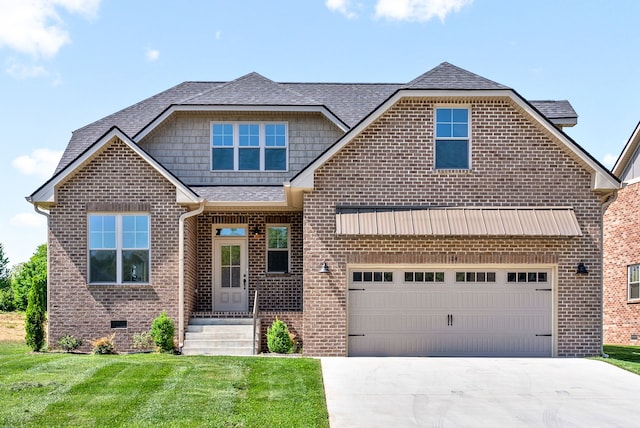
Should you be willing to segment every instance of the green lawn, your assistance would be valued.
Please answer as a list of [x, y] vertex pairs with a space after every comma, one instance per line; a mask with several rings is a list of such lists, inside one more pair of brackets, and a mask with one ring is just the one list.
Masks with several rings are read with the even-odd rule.
[[104, 356], [51, 353], [31, 354], [25, 345], [0, 341], [0, 426], [82, 426], [155, 427], [159, 426], [220, 427], [329, 427], [319, 360], [304, 358], [230, 357], [192, 357], [150, 354]]
[[605, 345], [604, 348], [604, 352], [609, 355], [609, 358], [602, 358], [598, 357], [597, 359], [601, 360], [634, 373], [640, 375], [640, 347], [636, 346], [627, 346]]

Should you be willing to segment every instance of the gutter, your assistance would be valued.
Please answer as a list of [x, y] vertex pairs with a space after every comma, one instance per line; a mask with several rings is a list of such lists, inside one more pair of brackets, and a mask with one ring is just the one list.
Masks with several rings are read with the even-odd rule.
[[602, 225], [600, 229], [601, 249], [601, 292], [600, 311], [602, 319], [600, 324], [601, 328], [601, 340], [600, 353], [601, 357], [605, 358], [609, 358], [609, 355], [604, 352], [604, 216], [607, 209], [612, 203], [616, 201], [618, 196], [618, 192], [616, 191], [603, 202], [602, 207]]
[[184, 223], [186, 219], [200, 214], [203, 212], [205, 205], [205, 199], [200, 199], [198, 208], [194, 210], [183, 213], [179, 219], [179, 286], [178, 336], [178, 348], [181, 353], [184, 343], [184, 281], [185, 277], [184, 272], [184, 260], [185, 256], [184, 241]]

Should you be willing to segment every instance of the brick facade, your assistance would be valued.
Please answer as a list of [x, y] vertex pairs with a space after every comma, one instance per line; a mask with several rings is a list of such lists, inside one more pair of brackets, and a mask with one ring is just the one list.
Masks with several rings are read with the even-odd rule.
[[[551, 139], [546, 132], [521, 113], [507, 100], [468, 99], [462, 104], [471, 108], [472, 168], [468, 171], [434, 171], [434, 147], [433, 122], [435, 101], [427, 99], [405, 99], [395, 105], [315, 172], [314, 190], [305, 196], [304, 223], [304, 329], [305, 353], [312, 355], [347, 355], [347, 264], [352, 263], [496, 264], [551, 263], [557, 265], [558, 277], [555, 294], [555, 319], [558, 356], [582, 356], [599, 354], [601, 341], [601, 207], [599, 196], [591, 192], [591, 175]], [[500, 237], [363, 237], [335, 236], [335, 210], [337, 205], [480, 206], [573, 206], [582, 231], [582, 236], [570, 238]], [[585, 276], [576, 275], [576, 267], [582, 260], [591, 272]], [[330, 274], [319, 274], [318, 270], [324, 259], [328, 262]], [[458, 103], [455, 99], [438, 102]]]
[[[90, 340], [116, 333], [115, 343], [118, 351], [131, 350], [133, 333], [148, 331], [152, 321], [164, 309], [173, 320], [178, 317], [178, 218], [186, 210], [175, 203], [175, 187], [123, 143], [117, 139], [57, 189], [57, 204], [52, 207], [49, 222], [49, 327], [48, 344], [53, 348], [61, 336], [69, 334], [84, 340], [83, 350], [90, 351]], [[146, 206], [151, 217], [151, 283], [147, 285], [89, 285], [87, 279], [87, 244], [87, 215], [92, 211], [121, 213]], [[127, 329], [111, 329], [111, 321], [127, 321]]]
[[[308, 355], [347, 355], [347, 269], [350, 264], [516, 265], [537, 264], [556, 265], [557, 279], [554, 292], [554, 337], [558, 356], [582, 356], [599, 354], [602, 336], [601, 198], [591, 190], [592, 177], [577, 157], [562, 149], [551, 134], [508, 99], [483, 99], [470, 97], [462, 102], [456, 98], [436, 101], [470, 107], [472, 169], [461, 171], [434, 170], [434, 98], [402, 99], [315, 172], [314, 189], [304, 195], [304, 211], [213, 208], [184, 221], [184, 270], [185, 326], [193, 312], [213, 312], [213, 224], [242, 224], [248, 226], [249, 310], [253, 305], [254, 289], [259, 288], [263, 351], [266, 344], [265, 331], [276, 316], [285, 321]], [[131, 350], [133, 333], [147, 331], [153, 319], [164, 309], [173, 320], [178, 318], [179, 246], [179, 216], [188, 210], [176, 203], [176, 188], [124, 143], [116, 139], [58, 188], [49, 223], [50, 279], [49, 346], [68, 333], [85, 340], [84, 350], [89, 350], [90, 340], [116, 332], [116, 345], [119, 351]], [[567, 238], [513, 237], [338, 236], [335, 227], [336, 206], [573, 206], [583, 236]], [[148, 212], [151, 216], [151, 283], [147, 285], [88, 285], [87, 280], [87, 214], [91, 212]], [[194, 148], [193, 156], [208, 162], [210, 113], [179, 114], [148, 136], [141, 146], [163, 161], [175, 155], [174, 147]], [[290, 224], [290, 273], [266, 274], [265, 225]], [[296, 168], [315, 157], [341, 133], [333, 125], [310, 114], [300, 116], [322, 127], [320, 141], [305, 139], [304, 126], [289, 126], [290, 138], [299, 138], [302, 152], [306, 144], [318, 144]], [[206, 170], [169, 169], [189, 184], [203, 184], [205, 175], [211, 176], [207, 166]], [[245, 184], [255, 178], [231, 172], [224, 184]], [[256, 116], [242, 113], [214, 116], [231, 120], [249, 120]], [[589, 275], [575, 275], [578, 262], [586, 263]], [[127, 329], [111, 329], [111, 321], [127, 321]], [[330, 274], [318, 273], [322, 261], [328, 262]], [[282, 181], [282, 177], [265, 175], [265, 182]], [[616, 323], [612, 314], [606, 314], [605, 325]], [[257, 240], [250, 234], [256, 226], [261, 234]], [[626, 304], [627, 310], [640, 307]]]
[[638, 250], [640, 243], [639, 227], [640, 217], [640, 183], [635, 182], [618, 191], [618, 197], [606, 210], [604, 216], [604, 337], [604, 343], [627, 345], [640, 345], [640, 301], [628, 301], [628, 285], [627, 278], [629, 265], [640, 264], [640, 254]]

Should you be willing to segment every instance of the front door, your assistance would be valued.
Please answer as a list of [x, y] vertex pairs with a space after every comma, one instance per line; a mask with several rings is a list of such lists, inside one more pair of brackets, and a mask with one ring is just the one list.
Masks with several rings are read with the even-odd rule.
[[246, 239], [215, 239], [214, 244], [214, 298], [213, 311], [237, 312], [247, 311], [247, 298], [248, 294], [246, 252]]

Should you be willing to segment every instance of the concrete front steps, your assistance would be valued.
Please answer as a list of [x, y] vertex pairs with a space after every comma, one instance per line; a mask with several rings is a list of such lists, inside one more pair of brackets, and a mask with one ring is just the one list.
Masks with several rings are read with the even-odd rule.
[[[252, 340], [253, 330], [253, 319], [215, 318], [191, 318], [188, 325], [182, 350], [182, 355], [232, 355], [236, 356], [253, 355], [253, 344]], [[255, 348], [259, 354], [260, 346], [259, 338], [260, 334], [260, 325], [258, 319], [256, 327]]]

